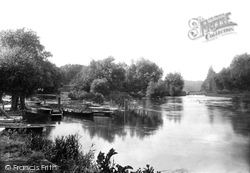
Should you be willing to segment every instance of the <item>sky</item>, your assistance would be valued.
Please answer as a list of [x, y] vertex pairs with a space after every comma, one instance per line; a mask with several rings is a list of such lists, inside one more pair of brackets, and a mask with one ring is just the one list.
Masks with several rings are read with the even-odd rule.
[[[130, 64], [132, 60], [136, 60], [142, 57], [150, 60], [155, 63], [164, 70], [164, 75], [170, 72], [180, 72], [185, 80], [204, 80], [211, 65], [217, 73], [224, 67], [228, 67], [233, 58], [237, 55], [250, 52], [250, 48], [248, 44], [250, 39], [250, 12], [247, 0], [236, 1], [224, 0], [217, 1], [181, 0], [172, 1], [162, 0], [93, 0], [89, 1], [79, 0], [35, 0], [0, 0], [1, 10], [0, 30], [26, 28], [33, 29], [40, 38], [41, 43], [45, 46], [46, 51], [50, 51], [54, 56], [49, 60], [54, 63], [59, 67], [66, 64], [79, 64], [88, 65], [92, 59], [97, 60], [103, 59], [111, 56], [115, 58], [117, 62], [123, 62]], [[200, 17], [207, 19], [230, 11], [230, 20], [238, 25], [234, 27], [234, 33], [225, 35], [211, 41], [207, 41], [203, 38], [192, 40], [188, 37], [188, 33], [191, 29], [188, 23], [190, 19]]]

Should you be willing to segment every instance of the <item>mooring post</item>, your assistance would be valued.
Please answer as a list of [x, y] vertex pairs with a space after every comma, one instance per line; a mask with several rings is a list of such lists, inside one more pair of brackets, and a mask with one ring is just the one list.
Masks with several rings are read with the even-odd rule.
[[61, 99], [59, 94], [58, 99], [58, 110], [60, 110], [61, 106]]

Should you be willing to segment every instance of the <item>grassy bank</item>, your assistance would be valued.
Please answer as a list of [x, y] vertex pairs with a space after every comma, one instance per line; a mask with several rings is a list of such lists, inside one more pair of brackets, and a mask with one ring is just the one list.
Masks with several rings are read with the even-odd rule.
[[[100, 152], [96, 160], [94, 156], [94, 151], [90, 149], [88, 152], [84, 153], [81, 148], [78, 135], [73, 135], [58, 137], [53, 141], [47, 139], [44, 135], [34, 134], [28, 134], [23, 131], [2, 131], [0, 134], [0, 153], [1, 157], [0, 164], [0, 172], [6, 172], [10, 173], [19, 172], [23, 173], [30, 172], [38, 173], [43, 172], [78, 173], [82, 172], [87, 173], [128, 173], [129, 171], [132, 173], [160, 173], [160, 171], [155, 171], [154, 168], [149, 165], [142, 169], [140, 168], [135, 171], [133, 171], [131, 166], [122, 166], [113, 162], [112, 156], [118, 153], [112, 148], [107, 154]], [[183, 169], [171, 171], [167, 172], [178, 173], [188, 173], [188, 171]], [[11, 168], [10, 170], [6, 170], [7, 165]], [[27, 169], [25, 171], [23, 165], [25, 165]], [[18, 167], [13, 165], [19, 165], [19, 170], [17, 170]]]

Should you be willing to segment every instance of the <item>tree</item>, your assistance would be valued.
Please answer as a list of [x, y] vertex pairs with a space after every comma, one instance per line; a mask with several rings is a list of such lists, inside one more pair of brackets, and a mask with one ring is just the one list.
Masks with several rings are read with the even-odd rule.
[[169, 73], [165, 78], [165, 80], [168, 92], [169, 92], [169, 95], [174, 96], [180, 95], [182, 94], [182, 90], [184, 86], [184, 82], [183, 78], [180, 73]]
[[104, 96], [109, 94], [109, 89], [108, 82], [106, 78], [102, 78], [104, 79], [96, 79], [92, 82], [91, 87], [91, 91], [89, 91], [95, 93], [99, 93], [103, 95], [104, 95]]
[[90, 92], [91, 88], [91, 83], [96, 79], [101, 79], [105, 78], [107, 80], [107, 84], [110, 89], [110, 90], [115, 91], [122, 90], [124, 81], [125, 79], [125, 64], [118, 64], [114, 63], [115, 58], [111, 57], [109, 57], [102, 60], [97, 60], [99, 61], [92, 60], [88, 66], [82, 68], [81, 72], [77, 74], [77, 75], [74, 81], [77, 90], [83, 90], [89, 92]]
[[231, 73], [229, 68], [223, 68], [220, 72], [215, 75], [214, 76], [215, 83], [218, 90], [228, 90], [228, 91], [233, 89], [233, 84], [231, 76]]
[[223, 68], [219, 73], [215, 73], [211, 66], [209, 69], [207, 77], [203, 83], [202, 86], [202, 90], [208, 92], [228, 92], [232, 91], [241, 92], [250, 91], [250, 77], [249, 79], [250, 73], [250, 56], [246, 53], [244, 54], [238, 55], [234, 57], [229, 67], [227, 68]]
[[214, 78], [216, 74], [214, 71], [212, 66], [209, 67], [211, 68], [209, 68], [207, 76], [205, 80], [202, 84], [201, 89], [202, 91], [211, 92], [216, 92], [217, 90], [216, 81], [215, 83], [215, 78]]
[[134, 63], [133, 63], [128, 67], [126, 75], [126, 87], [128, 92], [132, 92], [136, 94], [137, 93], [141, 92], [142, 94], [146, 95], [146, 91], [149, 83], [150, 81], [157, 82], [162, 76], [163, 72], [164, 71], [160, 68], [154, 63], [146, 59], [142, 58], [140, 59]]
[[246, 53], [241, 55], [235, 56], [231, 63], [229, 67], [231, 76], [232, 83], [235, 89], [238, 90], [245, 91], [249, 91], [250, 89], [250, 55], [249, 55]]
[[60, 67], [60, 68], [62, 75], [62, 83], [65, 85], [67, 85], [71, 83], [72, 81], [76, 76], [82, 69], [85, 66], [78, 64], [67, 64], [65, 65]]
[[43, 82], [44, 76], [43, 78], [44, 64], [48, 57], [53, 55], [49, 52], [45, 51], [44, 46], [40, 43], [39, 38], [34, 31], [23, 28], [24, 29], [1, 31], [0, 34], [0, 71], [1, 75], [0, 82], [0, 90], [10, 93], [12, 96], [12, 102], [11, 109], [16, 111], [19, 96], [21, 99], [21, 107], [24, 107], [24, 98], [29, 95], [35, 92]]
[[60, 92], [57, 90], [61, 87], [62, 79], [62, 75], [60, 69], [54, 64], [49, 61], [44, 61], [42, 64], [43, 69], [41, 74], [42, 76], [42, 80], [40, 84], [38, 89], [39, 89], [41, 93], [47, 93], [45, 94], [52, 93], [56, 93]]
[[167, 89], [166, 81], [160, 80], [156, 83], [152, 81], [149, 82], [147, 89], [146, 96], [150, 98], [160, 98], [168, 95], [169, 91]]

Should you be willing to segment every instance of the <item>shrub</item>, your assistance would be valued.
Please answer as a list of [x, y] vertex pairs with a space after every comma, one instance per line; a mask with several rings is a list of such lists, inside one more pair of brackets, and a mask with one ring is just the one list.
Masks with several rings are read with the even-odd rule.
[[113, 148], [112, 148], [107, 154], [105, 157], [105, 153], [100, 152], [98, 155], [97, 160], [98, 167], [100, 171], [100, 173], [128, 173], [129, 168], [130, 169], [134, 169], [130, 166], [126, 166], [124, 167], [120, 165], [113, 163], [112, 164], [110, 160], [113, 155], [117, 154]]
[[73, 100], [81, 100], [92, 101], [96, 103], [103, 103], [104, 101], [105, 100], [103, 95], [99, 93], [94, 93], [90, 92], [90, 93], [83, 91], [79, 91], [73, 90], [75, 91], [71, 91], [68, 96], [70, 98]]
[[104, 79], [96, 79], [92, 82], [91, 87], [91, 88], [90, 92], [95, 93], [99, 93], [105, 96], [109, 94], [109, 87], [108, 82], [106, 78], [102, 78]]
[[110, 94], [108, 99], [114, 103], [115, 104], [119, 106], [120, 107], [124, 107], [124, 100], [131, 100], [132, 98], [130, 95], [125, 92], [115, 92]]

